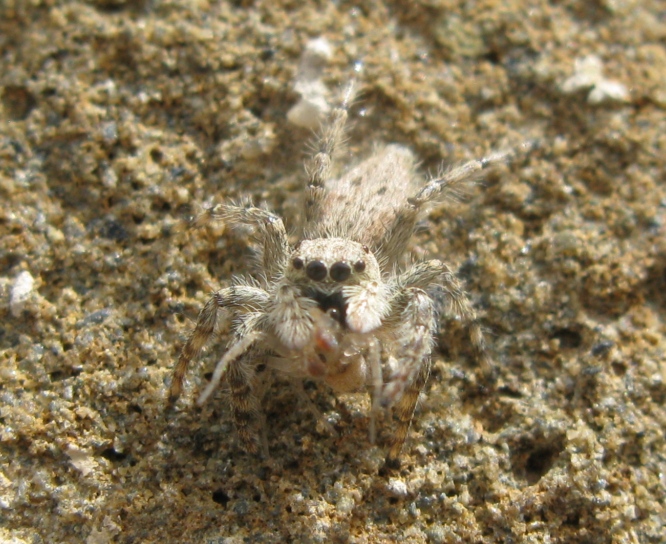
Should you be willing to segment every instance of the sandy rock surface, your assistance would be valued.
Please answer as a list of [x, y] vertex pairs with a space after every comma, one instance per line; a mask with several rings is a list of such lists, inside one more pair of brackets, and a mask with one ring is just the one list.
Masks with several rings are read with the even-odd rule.
[[[660, 0], [449, 2], [440, 0], [335, 2], [292, 1], [4, 0], [0, 8], [0, 542], [83, 542], [89, 544], [144, 542], [565, 543], [659, 543], [666, 533], [666, 362], [666, 240], [666, 11]], [[466, 332], [451, 315], [443, 319], [431, 378], [404, 450], [401, 470], [379, 473], [392, 423], [381, 421], [379, 445], [368, 444], [368, 399], [353, 395], [336, 398], [324, 387], [306, 383], [305, 392], [336, 429], [335, 436], [304, 407], [296, 387], [278, 379], [264, 400], [271, 460], [266, 463], [243, 452], [237, 443], [223, 390], [200, 410], [194, 402], [224, 345], [216, 345], [188, 374], [186, 394], [171, 413], [164, 410], [171, 369], [208, 293], [246, 271], [251, 248], [246, 236], [220, 228], [188, 230], [185, 222], [205, 204], [246, 196], [281, 213], [289, 225], [298, 214], [308, 130], [287, 122], [287, 113], [301, 98], [294, 88], [302, 51], [316, 37], [331, 46], [321, 81], [332, 93], [355, 76], [361, 85], [343, 163], [353, 163], [384, 143], [407, 144], [419, 158], [424, 175], [446, 165], [534, 141], [539, 147], [494, 171], [462, 201], [435, 211], [413, 241], [414, 258], [440, 257], [458, 269], [487, 330], [490, 354], [500, 370], [496, 390], [481, 389]]]

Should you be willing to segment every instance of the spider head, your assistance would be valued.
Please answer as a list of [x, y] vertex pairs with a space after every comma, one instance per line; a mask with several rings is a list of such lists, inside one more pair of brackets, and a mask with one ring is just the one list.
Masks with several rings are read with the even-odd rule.
[[322, 238], [313, 240], [305, 240], [300, 243], [291, 255], [285, 276], [294, 282], [328, 294], [339, 292], [345, 285], [358, 285], [363, 282], [368, 281], [379, 280], [381, 275], [379, 266], [376, 259], [367, 246], [349, 240], [338, 238]]

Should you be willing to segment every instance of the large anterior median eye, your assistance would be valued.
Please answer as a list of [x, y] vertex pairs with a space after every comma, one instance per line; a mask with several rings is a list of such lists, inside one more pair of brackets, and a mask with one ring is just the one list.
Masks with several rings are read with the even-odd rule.
[[306, 269], [306, 275], [311, 279], [315, 281], [320, 281], [326, 278], [327, 272], [326, 266], [323, 262], [319, 261], [312, 261], [307, 264]]
[[343, 262], [337, 262], [332, 265], [330, 271], [330, 275], [333, 280], [339, 282], [345, 281], [351, 274], [351, 267], [347, 264]]

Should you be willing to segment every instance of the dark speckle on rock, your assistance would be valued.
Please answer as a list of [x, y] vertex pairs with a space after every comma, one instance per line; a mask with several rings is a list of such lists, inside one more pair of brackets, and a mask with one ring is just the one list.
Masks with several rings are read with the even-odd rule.
[[591, 349], [591, 354], [596, 357], [602, 357], [606, 355], [615, 345], [613, 341], [608, 340], [604, 340], [594, 345]]
[[112, 313], [113, 309], [106, 308], [91, 313], [80, 320], [76, 324], [76, 328], [84, 328], [91, 325], [95, 325], [103, 323]]
[[248, 501], [243, 499], [239, 499], [234, 502], [232, 508], [233, 511], [240, 516], [244, 516], [248, 514], [251, 510], [251, 506]]
[[111, 219], [104, 222], [100, 229], [100, 235], [103, 237], [114, 241], [121, 242], [127, 239], [129, 235], [127, 229], [119, 221]]

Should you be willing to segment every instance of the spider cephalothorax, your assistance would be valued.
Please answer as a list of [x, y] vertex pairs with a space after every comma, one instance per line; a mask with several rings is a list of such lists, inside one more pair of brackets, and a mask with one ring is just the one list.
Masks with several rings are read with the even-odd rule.
[[484, 340], [477, 318], [458, 280], [446, 264], [438, 260], [420, 261], [400, 271], [403, 257], [418, 220], [426, 216], [428, 209], [463, 184], [476, 180], [483, 169], [506, 158], [504, 153], [465, 163], [424, 184], [414, 171], [414, 156], [405, 146], [387, 145], [336, 180], [329, 175], [334, 153], [341, 140], [347, 116], [347, 99], [341, 107], [334, 109], [315, 146], [315, 152], [307, 167], [309, 179], [305, 192], [303, 220], [298, 245], [291, 247], [282, 219], [269, 211], [248, 205], [220, 204], [206, 211], [197, 221], [216, 220], [235, 226], [251, 226], [261, 251], [257, 280], [247, 281], [236, 279], [233, 285], [214, 293], [199, 315], [196, 326], [184, 346], [173, 375], [169, 396], [173, 402], [180, 396], [187, 367], [215, 335], [223, 319], [231, 323], [233, 338], [199, 401], [204, 403], [224, 377], [229, 385], [231, 406], [239, 436], [246, 449], [252, 452], [266, 449], [259, 426], [261, 422], [255, 375], [258, 368], [264, 366], [292, 377], [317, 379], [342, 392], [370, 389], [372, 400], [371, 434], [374, 438], [374, 414], [381, 408], [393, 407], [399, 422], [388, 449], [387, 464], [396, 464], [408, 431], [419, 394], [428, 379], [437, 312], [428, 290], [438, 285], [451, 307], [470, 324], [471, 342], [478, 354], [484, 355]]
[[[323, 238], [302, 241], [294, 252], [284, 275], [284, 281], [298, 288], [302, 294], [316, 301], [324, 311], [335, 310], [335, 318], [345, 328], [353, 332], [364, 333], [377, 328], [381, 323], [387, 309], [388, 288], [382, 281], [380, 267], [375, 257], [365, 245], [344, 238]], [[290, 338], [283, 338], [286, 344], [290, 344]], [[295, 343], [293, 347], [304, 347], [299, 343]]]

